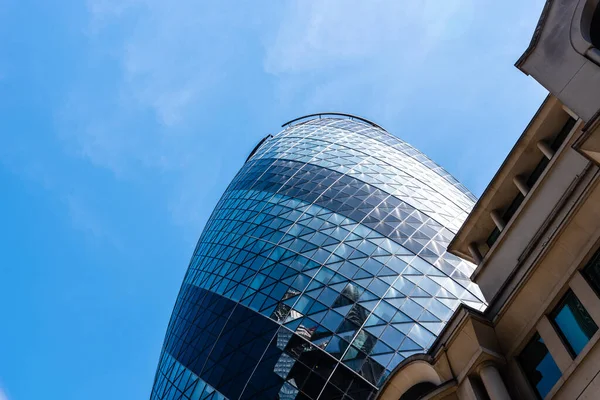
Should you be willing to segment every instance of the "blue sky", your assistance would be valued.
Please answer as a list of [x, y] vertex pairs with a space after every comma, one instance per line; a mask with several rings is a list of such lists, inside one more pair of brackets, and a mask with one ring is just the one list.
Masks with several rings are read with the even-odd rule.
[[147, 399], [170, 313], [195, 242], [214, 205], [257, 141], [291, 118], [318, 111], [342, 111], [366, 116], [425, 152], [479, 195], [546, 95], [542, 87], [512, 66], [527, 46], [545, 0], [468, 0], [370, 1], [328, 0], [266, 1], [118, 0], [58, 1], [0, 0], [0, 179], [1, 195], [0, 264], [0, 400], [58, 399], [63, 400]]

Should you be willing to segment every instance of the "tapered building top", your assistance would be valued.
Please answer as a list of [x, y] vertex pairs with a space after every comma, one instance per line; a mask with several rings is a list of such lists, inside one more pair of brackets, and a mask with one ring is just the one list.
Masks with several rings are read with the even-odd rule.
[[290, 121], [280, 133], [265, 138], [253, 151], [216, 206], [198, 242], [171, 318], [153, 387], [152, 399], [369, 399], [394, 367], [408, 356], [426, 351], [460, 302], [482, 310], [486, 305], [480, 291], [468, 278], [474, 266], [446, 252], [447, 245], [472, 208], [475, 198], [467, 189], [425, 155], [368, 120], [344, 114], [317, 114]]

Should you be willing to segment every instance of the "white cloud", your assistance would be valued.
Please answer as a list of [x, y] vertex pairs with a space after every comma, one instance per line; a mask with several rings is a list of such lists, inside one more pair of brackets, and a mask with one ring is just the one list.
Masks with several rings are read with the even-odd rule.
[[309, 3], [301, 1], [292, 1], [285, 13], [277, 34], [268, 47], [265, 64], [266, 70], [274, 74], [303, 72], [311, 70], [344, 67], [346, 63], [356, 62], [395, 61], [409, 54], [411, 61], [416, 57], [424, 57], [432, 47], [441, 40], [459, 36], [468, 27], [468, 21], [462, 19], [466, 24], [452, 24], [453, 19], [459, 10], [465, 15], [469, 15], [473, 7], [473, 0], [451, 0], [442, 2], [431, 0], [415, 2], [381, 1], [368, 2], [337, 0], [327, 0], [316, 3]]
[[[294, 115], [307, 111], [339, 110], [361, 114], [373, 118], [410, 141], [421, 136], [419, 131], [406, 134], [399, 129], [407, 118], [421, 118], [424, 125], [432, 115], [467, 115], [492, 96], [515, 96], [517, 80], [504, 86], [494, 78], [504, 75], [531, 35], [539, 10], [534, 6], [515, 1], [512, 7], [473, 0], [371, 1], [326, 0], [317, 2], [294, 0], [283, 3], [261, 2], [233, 2], [205, 3], [188, 0], [169, 2], [157, 0], [89, 0], [88, 5], [90, 15], [88, 60], [82, 63], [82, 73], [60, 114], [59, 123], [67, 148], [121, 178], [134, 179], [150, 170], [171, 174], [173, 191], [168, 206], [177, 222], [196, 226], [204, 217], [196, 214], [199, 202], [215, 200], [205, 198], [199, 179], [200, 175], [208, 184], [217, 185], [219, 165], [214, 162], [208, 171], [203, 158], [225, 151], [228, 140], [223, 132], [211, 132], [206, 121], [216, 118], [210, 113], [223, 109], [243, 96], [262, 98], [263, 103], [239, 105], [233, 112], [251, 113], [250, 108]], [[440, 140], [447, 133], [435, 128], [426, 133], [431, 140]], [[253, 82], [261, 82], [260, 93], [246, 94]], [[235, 87], [236, 79], [249, 87]], [[516, 101], [526, 101], [527, 95], [521, 94]], [[251, 57], [244, 53], [264, 51]]]
[[8, 396], [4, 390], [4, 389], [0, 387], [0, 400], [8, 400]]
[[216, 108], [224, 108], [222, 90], [230, 84], [232, 67], [236, 67], [238, 56], [248, 32], [257, 24], [256, 19], [246, 17], [245, 10], [254, 8], [253, 3], [200, 3], [190, 0], [167, 2], [156, 0], [89, 0], [88, 56], [81, 62], [80, 73], [74, 82], [66, 102], [61, 107], [57, 118], [62, 141], [69, 152], [88, 160], [96, 166], [110, 170], [120, 180], [169, 179], [168, 206], [176, 222], [196, 227], [205, 215], [197, 216], [195, 210], [206, 195], [206, 189], [219, 173], [219, 163], [213, 163], [208, 170], [203, 161], [217, 149], [228, 145], [229, 138], [210, 129], [206, 120]]
[[109, 168], [119, 175], [129, 174], [134, 167], [178, 168], [191, 142], [196, 146], [203, 133], [197, 129], [192, 132], [190, 128], [205, 107], [209, 107], [219, 86], [226, 77], [227, 65], [235, 55], [235, 50], [227, 46], [228, 36], [227, 28], [235, 24], [237, 14], [224, 7], [210, 7], [190, 0], [173, 3], [155, 0], [133, 0], [129, 1], [93, 0], [88, 2], [90, 16], [88, 68], [82, 62], [82, 78], [74, 84], [69, 98], [59, 117], [64, 137], [73, 150], [100, 166]]
[[193, 42], [202, 36], [203, 24], [199, 19], [197, 10], [186, 10], [193, 2], [184, 1], [177, 7], [170, 6], [170, 2], [93, 0], [88, 2], [90, 14], [89, 49], [88, 59], [82, 62], [80, 78], [75, 80], [68, 98], [59, 113], [59, 123], [64, 141], [70, 150], [88, 159], [97, 166], [108, 168], [118, 176], [128, 176], [143, 168], [169, 169], [178, 166], [180, 146], [189, 141], [180, 127], [192, 111], [190, 107], [202, 106], [203, 94], [216, 80], [209, 80], [207, 71], [214, 67], [214, 63], [202, 56]]
[[[526, 48], [542, 9], [543, 1], [498, 3], [473, 0], [376, 1], [372, 2], [329, 0], [313, 3], [295, 0], [282, 13], [282, 21], [274, 37], [266, 41], [265, 70], [277, 79], [280, 102], [308, 112], [344, 110], [371, 118], [421, 149], [446, 166], [452, 165], [451, 171], [469, 179], [477, 191], [492, 175], [475, 173], [472, 165], [489, 165], [489, 155], [498, 160], [510, 137], [516, 137], [521, 127], [513, 123], [533, 109], [531, 105], [541, 102], [545, 92], [542, 87], [516, 70], [512, 64]], [[458, 148], [452, 159], [444, 154], [448, 148]], [[492, 146], [480, 149], [482, 137]], [[478, 132], [484, 122], [491, 124], [483, 131]]]
[[[523, 36], [530, 37], [538, 9], [528, 4], [501, 8], [473, 0], [426, 0], [417, 2], [380, 0], [373, 2], [330, 0], [313, 3], [296, 0], [283, 13], [283, 18], [275, 37], [266, 43], [265, 70], [281, 78], [282, 90], [288, 94], [307, 94], [306, 100], [309, 105], [320, 106], [343, 99], [352, 105], [354, 99], [360, 99], [363, 106], [370, 103], [374, 109], [390, 108], [388, 115], [407, 101], [415, 92], [434, 83], [444, 85], [460, 79], [468, 91], [472, 79], [493, 81], [494, 63], [502, 63], [500, 67], [511, 67], [507, 52], [513, 55], [524, 49]], [[520, 22], [526, 19], [529, 23], [506, 26], [501, 25], [516, 19]]]

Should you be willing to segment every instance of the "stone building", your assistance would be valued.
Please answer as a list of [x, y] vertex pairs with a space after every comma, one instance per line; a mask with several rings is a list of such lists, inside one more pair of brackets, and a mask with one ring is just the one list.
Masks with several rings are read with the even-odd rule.
[[426, 353], [413, 355], [399, 364], [385, 382], [377, 398], [387, 400], [432, 399], [595, 399], [600, 398], [600, 301], [600, 28], [600, 0], [547, 0], [530, 45], [515, 65], [546, 88], [550, 93], [515, 145], [449, 246], [448, 251], [477, 265], [471, 278], [480, 288], [489, 304], [483, 312], [461, 305]]

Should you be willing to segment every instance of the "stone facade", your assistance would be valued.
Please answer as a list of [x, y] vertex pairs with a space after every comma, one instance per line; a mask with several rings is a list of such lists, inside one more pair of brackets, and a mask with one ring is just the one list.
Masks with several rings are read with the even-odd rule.
[[471, 278], [479, 285], [490, 306], [482, 312], [463, 306], [457, 310], [428, 352], [403, 361], [393, 372], [378, 395], [379, 399], [393, 400], [426, 399], [600, 399], [600, 286], [595, 272], [600, 270], [600, 53], [598, 49], [598, 32], [600, 28], [600, 2], [596, 0], [548, 0], [531, 43], [516, 65], [551, 92], [515, 145], [449, 246], [449, 251], [478, 265]]

